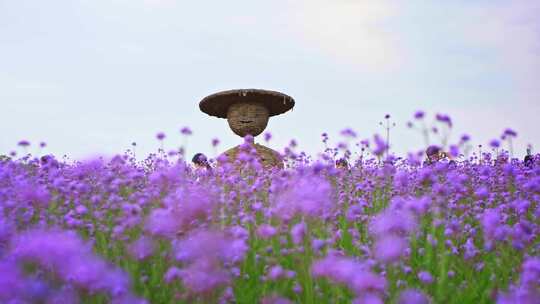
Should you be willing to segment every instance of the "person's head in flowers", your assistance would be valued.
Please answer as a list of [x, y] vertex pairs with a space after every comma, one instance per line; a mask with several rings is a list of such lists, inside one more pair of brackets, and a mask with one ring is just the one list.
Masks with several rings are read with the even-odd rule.
[[335, 161], [335, 165], [337, 169], [348, 169], [349, 167], [349, 165], [346, 159], [345, 158], [341, 158]]
[[196, 153], [192, 159], [193, 165], [194, 163], [195, 168], [200, 169], [211, 169], [211, 167], [206, 156], [202, 153]]
[[446, 158], [450, 158], [449, 154], [443, 151], [440, 147], [435, 145], [430, 145], [426, 150], [426, 154], [428, 163], [432, 163], [437, 162]]
[[532, 153], [532, 146], [529, 144], [526, 151], [527, 151], [526, 155], [524, 159], [524, 164], [528, 167], [532, 167], [534, 163], [534, 157]]

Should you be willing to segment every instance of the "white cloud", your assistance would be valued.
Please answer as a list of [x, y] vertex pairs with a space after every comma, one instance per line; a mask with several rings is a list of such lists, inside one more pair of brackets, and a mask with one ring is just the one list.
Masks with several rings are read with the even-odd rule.
[[540, 18], [540, 2], [536, 0], [521, 0], [519, 1], [506, 1], [480, 5], [468, 5], [462, 11], [462, 19], [456, 29], [462, 33], [465, 46], [487, 51], [494, 54], [495, 61], [502, 66], [510, 75], [516, 90], [515, 94], [518, 99], [517, 102], [529, 105], [540, 103], [540, 92], [538, 88], [538, 80], [540, 76]]
[[396, 45], [396, 39], [384, 24], [396, 13], [396, 6], [385, 0], [364, 0], [360, 1], [346, 0], [327, 1], [323, 0], [306, 0], [290, 3], [287, 9], [286, 17], [292, 26], [290, 30], [295, 34], [297, 39], [301, 40], [319, 49], [341, 62], [359, 65], [363, 67], [372, 69], [393, 68], [399, 61], [399, 51]]

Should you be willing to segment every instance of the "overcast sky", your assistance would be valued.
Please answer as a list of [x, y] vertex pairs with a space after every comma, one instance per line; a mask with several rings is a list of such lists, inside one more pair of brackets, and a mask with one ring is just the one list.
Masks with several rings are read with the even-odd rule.
[[225, 120], [210, 117], [199, 111], [198, 102], [205, 96], [221, 90], [240, 88], [260, 88], [283, 91], [296, 99], [294, 111], [272, 118], [267, 129], [275, 136], [269, 146], [278, 149], [294, 138], [304, 150], [312, 153], [323, 150], [319, 135], [326, 131], [335, 143], [341, 130], [349, 126], [357, 131], [361, 139], [383, 131], [378, 123], [387, 112], [398, 125], [392, 131], [392, 149], [399, 153], [422, 147], [421, 135], [404, 126], [416, 110], [422, 109], [432, 116], [436, 113], [448, 113], [454, 120], [453, 141], [463, 133], [470, 134], [475, 144], [485, 144], [509, 126], [517, 131], [516, 150], [523, 154], [528, 143], [540, 149], [539, 119], [540, 104], [540, 1], [479, 0], [468, 1], [302, 0], [241, 1], [109, 0], [0, 0], [0, 154], [14, 150], [19, 139], [28, 139], [35, 147], [40, 140], [48, 142], [47, 152], [79, 159], [92, 155], [121, 153], [135, 141], [140, 155], [156, 150], [159, 146], [154, 134], [161, 131], [166, 133], [165, 147], [170, 150], [181, 144], [180, 127], [189, 126], [194, 132], [187, 142], [188, 154], [203, 152], [212, 155], [211, 139], [217, 137], [222, 140], [220, 152], [241, 142], [229, 129]]

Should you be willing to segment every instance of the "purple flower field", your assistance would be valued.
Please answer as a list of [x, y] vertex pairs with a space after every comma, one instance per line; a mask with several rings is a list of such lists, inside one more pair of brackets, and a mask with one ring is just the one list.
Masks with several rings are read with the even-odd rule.
[[[410, 127], [425, 135], [438, 135], [449, 158], [426, 162], [423, 150], [401, 158], [391, 155], [385, 135], [361, 141], [353, 130], [344, 130], [337, 148], [328, 147], [316, 159], [298, 151], [294, 141], [284, 149], [285, 170], [264, 169], [255, 156], [249, 139], [244, 143], [236, 163], [219, 164], [212, 159], [213, 169], [194, 169], [180, 153], [165, 153], [161, 150], [140, 162], [130, 153], [111, 158], [75, 162], [58, 160], [53, 156], [1, 157], [0, 165], [0, 303], [400, 303], [540, 303], [540, 156], [532, 156], [527, 163], [512, 157], [511, 138], [518, 135], [512, 130], [504, 130], [501, 141], [495, 140], [480, 152], [472, 148], [466, 134], [456, 144], [446, 143], [453, 122], [447, 115], [436, 115], [437, 128], [422, 127], [425, 114], [419, 111]], [[25, 150], [32, 144], [22, 140], [18, 145]], [[163, 132], [156, 135], [161, 144], [167, 138]], [[187, 128], [182, 130], [182, 137], [193, 133]], [[382, 125], [391, 128], [388, 116]], [[323, 134], [323, 143], [328, 144], [328, 135]], [[219, 139], [213, 139], [213, 146], [219, 145]], [[344, 158], [336, 168], [336, 159]]]

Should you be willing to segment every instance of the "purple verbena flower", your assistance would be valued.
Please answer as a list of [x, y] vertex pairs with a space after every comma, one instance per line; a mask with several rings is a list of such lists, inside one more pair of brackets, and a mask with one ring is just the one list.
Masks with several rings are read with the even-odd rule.
[[306, 233], [307, 227], [305, 223], [304, 222], [300, 222], [292, 227], [291, 232], [291, 237], [293, 241], [294, 244], [299, 245], [303, 243], [304, 237]]
[[433, 283], [433, 277], [429, 272], [425, 271], [422, 271], [418, 273], [418, 278], [421, 282], [425, 284], [429, 284]]
[[398, 304], [427, 304], [431, 303], [430, 299], [424, 294], [421, 291], [413, 289], [408, 289], [403, 291], [402, 291], [400, 295], [398, 300]]
[[364, 295], [367, 293], [383, 293], [386, 288], [386, 279], [383, 277], [370, 271], [370, 267], [366, 264], [358, 262], [350, 258], [349, 258], [330, 255], [322, 259], [314, 262], [312, 266], [312, 275], [315, 277], [325, 277], [337, 283], [346, 285], [358, 295]]
[[260, 238], [264, 239], [268, 239], [272, 237], [277, 234], [277, 229], [274, 227], [268, 224], [263, 224], [257, 228], [257, 234]]
[[128, 248], [130, 255], [134, 258], [138, 260], [143, 260], [152, 255], [154, 251], [155, 247], [155, 245], [152, 239], [148, 237], [144, 236], [141, 236], [141, 237], [131, 244]]
[[414, 115], [414, 118], [419, 120], [424, 118], [425, 114], [425, 113], [426, 112], [422, 111], [418, 110], [420, 111], [416, 111]]
[[183, 127], [182, 129], [181, 127], [180, 133], [183, 135], [191, 135], [193, 134], [192, 130], [188, 127]]
[[389, 209], [384, 211], [375, 217], [370, 224], [369, 228], [371, 233], [376, 236], [384, 236], [390, 234], [394, 234], [400, 236], [405, 236], [412, 232], [416, 227], [416, 221], [413, 215], [409, 212], [405, 210], [391, 210]]
[[376, 240], [374, 254], [376, 259], [382, 262], [386, 263], [390, 263], [398, 261], [405, 252], [407, 245], [407, 241], [402, 237], [391, 235], [380, 237], [377, 241]]
[[26, 147], [30, 146], [30, 142], [27, 140], [23, 140], [19, 141], [17, 145], [22, 147]]
[[517, 137], [517, 132], [509, 128], [508, 128], [504, 130], [503, 134], [507, 137]]
[[373, 153], [377, 156], [382, 156], [388, 149], [389, 148], [386, 142], [377, 134], [375, 134], [374, 137], [375, 149], [374, 147]]
[[156, 138], [160, 141], [163, 141], [164, 140], [166, 136], [165, 133], [161, 132], [160, 132], [156, 134]]
[[345, 137], [356, 138], [357, 136], [356, 132], [350, 128], [349, 128], [342, 130], [340, 133], [341, 135]]
[[494, 139], [490, 141], [489, 145], [493, 148], [499, 148], [500, 146], [500, 142], [498, 140]]

